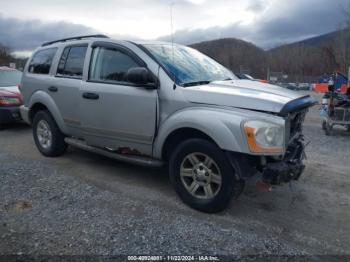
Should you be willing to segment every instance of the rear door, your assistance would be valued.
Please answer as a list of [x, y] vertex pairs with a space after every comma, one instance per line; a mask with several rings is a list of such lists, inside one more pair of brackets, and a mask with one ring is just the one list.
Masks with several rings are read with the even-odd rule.
[[135, 67], [145, 67], [146, 65], [142, 60], [131, 51], [123, 46], [106, 43], [102, 43], [99, 45], [93, 45], [88, 78], [81, 90], [80, 97], [80, 105], [81, 121], [85, 139], [90, 144], [103, 147], [109, 147], [115, 149], [127, 148], [136, 150], [141, 153], [150, 155], [152, 151], [152, 144], [155, 133], [157, 111], [157, 90], [148, 90], [144, 87], [135, 85], [127, 81], [126, 74], [129, 69]]
[[74, 45], [66, 46], [62, 52], [59, 60], [55, 76], [55, 78], [52, 83], [48, 88], [49, 92], [54, 99], [56, 104], [71, 135], [79, 134], [81, 123], [79, 111], [80, 90], [82, 86], [82, 79], [84, 63], [87, 49], [87, 44]]

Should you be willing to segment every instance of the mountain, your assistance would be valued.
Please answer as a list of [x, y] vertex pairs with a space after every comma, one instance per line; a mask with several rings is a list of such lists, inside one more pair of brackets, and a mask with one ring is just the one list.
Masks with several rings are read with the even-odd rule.
[[318, 76], [326, 72], [340, 71], [346, 73], [350, 64], [350, 28], [341, 30], [297, 42], [281, 46], [267, 51], [269, 61], [269, 65], [271, 69], [285, 72], [292, 75], [313, 76]]
[[268, 67], [271, 72], [277, 72], [289, 75], [291, 81], [312, 81], [325, 72], [331, 72], [336, 71], [347, 72], [350, 62], [350, 28], [341, 30], [301, 41], [277, 47], [266, 51], [258, 47], [253, 44], [239, 39], [229, 38], [215, 40], [198, 43], [190, 45], [192, 47], [211, 57], [234, 72], [246, 71], [251, 73], [254, 77], [261, 78], [266, 78]]
[[190, 47], [194, 48], [207, 55], [225, 66], [234, 72], [239, 72], [246, 69], [251, 72], [260, 77], [266, 74], [266, 65], [267, 59], [266, 52], [262, 49], [258, 47], [253, 44], [239, 39], [229, 38], [215, 40], [202, 42], [190, 45]]
[[270, 50], [274, 50], [278, 49], [282, 47], [291, 47], [297, 45], [303, 45], [311, 47], [320, 47], [327, 44], [331, 42], [334, 42], [340, 39], [344, 41], [350, 42], [350, 27], [344, 29], [317, 36], [306, 39], [296, 42], [284, 45], [270, 49]]

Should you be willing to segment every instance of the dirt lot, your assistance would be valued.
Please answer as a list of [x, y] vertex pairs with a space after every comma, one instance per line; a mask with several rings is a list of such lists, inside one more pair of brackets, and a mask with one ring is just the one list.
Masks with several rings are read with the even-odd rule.
[[237, 255], [267, 254], [292, 255], [350, 254], [350, 134], [342, 129], [337, 129], [332, 137], [324, 136], [316, 106], [308, 115], [305, 125], [305, 136], [312, 143], [307, 147], [308, 157], [306, 171], [301, 179], [290, 186], [277, 187], [270, 193], [256, 193], [254, 179], [249, 182], [242, 196], [223, 213], [210, 215], [194, 211], [183, 204], [172, 190], [166, 171], [141, 168], [122, 163], [76, 149], [71, 148], [64, 156], [57, 158], [46, 158], [40, 155], [34, 145], [30, 128], [20, 123], [0, 132], [0, 254], [94, 254], [109, 255], [162, 254], [183, 255], [206, 254]]

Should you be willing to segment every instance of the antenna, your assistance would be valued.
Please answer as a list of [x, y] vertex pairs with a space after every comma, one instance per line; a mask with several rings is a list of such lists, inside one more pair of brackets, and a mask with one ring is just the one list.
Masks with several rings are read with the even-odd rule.
[[[173, 8], [174, 4], [175, 3], [171, 2], [170, 7], [170, 15], [171, 31], [171, 35], [172, 51], [172, 59], [173, 65], [175, 60], [174, 57], [174, 44], [173, 27]], [[173, 86], [173, 90], [177, 89], [176, 88], [175, 75], [175, 73], [173, 73], [173, 82], [174, 82]]]

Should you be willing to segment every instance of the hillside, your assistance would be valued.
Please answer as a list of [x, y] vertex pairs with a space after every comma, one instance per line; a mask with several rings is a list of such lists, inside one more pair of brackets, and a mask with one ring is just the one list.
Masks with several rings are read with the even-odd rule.
[[238, 72], [242, 69], [248, 69], [258, 77], [266, 76], [266, 68], [267, 58], [266, 54], [264, 50], [256, 46], [251, 43], [241, 40], [232, 38], [226, 38], [215, 40], [202, 42], [191, 45], [194, 48], [211, 57], [228, 68], [234, 72]]
[[306, 39], [296, 42], [284, 45], [274, 48], [273, 48], [268, 51], [272, 51], [277, 50], [284, 47], [291, 47], [295, 46], [302, 45], [310, 47], [320, 47], [327, 44], [331, 42], [335, 42], [341, 40], [345, 41], [350, 42], [350, 28], [340, 30], [325, 34], [310, 38]]
[[266, 78], [268, 68], [273, 72], [282, 72], [290, 76], [290, 80], [297, 81], [303, 81], [312, 78], [317, 77], [326, 72], [331, 72], [335, 70], [347, 72], [350, 62], [350, 28], [338, 31], [290, 44], [285, 45], [265, 51], [251, 43], [237, 39], [229, 38], [203, 42], [190, 45], [194, 48], [210, 56], [230, 69], [234, 72], [238, 72], [242, 69], [249, 71], [254, 76], [260, 78]]
[[347, 72], [350, 62], [350, 28], [342, 30], [308, 39], [298, 42], [278, 47], [267, 51], [267, 54], [269, 58], [269, 64], [272, 70], [282, 71], [294, 75], [302, 75], [317, 76], [325, 72], [331, 72], [335, 70]]

